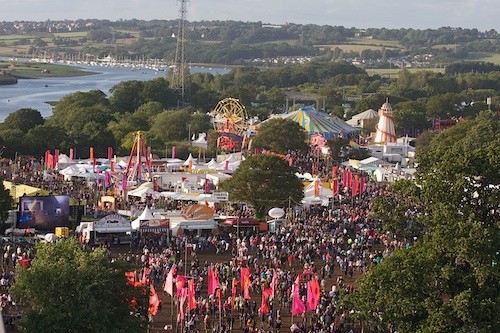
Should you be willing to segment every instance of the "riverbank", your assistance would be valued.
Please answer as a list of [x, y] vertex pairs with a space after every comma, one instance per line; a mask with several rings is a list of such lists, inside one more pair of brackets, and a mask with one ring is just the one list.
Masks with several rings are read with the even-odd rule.
[[17, 78], [13, 76], [8, 74], [4, 74], [0, 73], [0, 85], [4, 85], [17, 84], [18, 80]]
[[59, 64], [43, 63], [22, 62], [16, 61], [0, 61], [0, 71], [6, 72], [6, 75], [19, 79], [33, 79], [55, 77], [70, 77], [92, 75], [97, 74], [96, 72], [86, 71], [80, 68], [72, 66]]

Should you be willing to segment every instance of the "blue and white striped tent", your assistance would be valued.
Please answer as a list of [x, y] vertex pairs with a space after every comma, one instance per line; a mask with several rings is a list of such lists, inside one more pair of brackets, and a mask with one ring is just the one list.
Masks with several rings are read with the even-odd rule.
[[290, 113], [278, 115], [277, 116], [283, 119], [290, 119], [300, 124], [310, 136], [317, 134], [321, 134], [326, 140], [337, 136], [341, 136], [345, 138], [351, 138], [360, 134], [360, 129], [351, 126], [336, 116], [330, 115], [316, 110], [310, 106], [302, 107], [296, 111]]

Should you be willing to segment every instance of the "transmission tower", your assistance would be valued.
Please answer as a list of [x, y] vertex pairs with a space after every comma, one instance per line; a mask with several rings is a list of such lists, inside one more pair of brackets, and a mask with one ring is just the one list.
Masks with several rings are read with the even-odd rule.
[[188, 0], [177, 0], [180, 4], [179, 12], [177, 40], [175, 57], [173, 69], [171, 86], [174, 89], [181, 92], [182, 104], [185, 100], [185, 95], [186, 73], [185, 69], [186, 65], [186, 55], [185, 50], [186, 40], [185, 36], [186, 28], [187, 6]]

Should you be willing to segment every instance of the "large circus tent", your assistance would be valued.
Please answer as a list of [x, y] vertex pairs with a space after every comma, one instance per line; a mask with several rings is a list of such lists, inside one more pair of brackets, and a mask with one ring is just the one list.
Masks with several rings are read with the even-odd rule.
[[326, 140], [337, 136], [341, 136], [345, 138], [351, 138], [359, 135], [360, 129], [351, 126], [336, 116], [331, 115], [318, 111], [310, 106], [302, 107], [295, 111], [285, 114], [277, 115], [275, 116], [284, 119], [290, 119], [300, 124], [310, 136], [317, 134], [321, 134]]

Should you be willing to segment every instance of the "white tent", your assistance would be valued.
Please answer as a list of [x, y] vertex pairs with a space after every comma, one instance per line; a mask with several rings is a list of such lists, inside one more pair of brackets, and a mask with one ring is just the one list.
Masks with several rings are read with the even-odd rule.
[[[329, 204], [329, 199], [333, 196], [332, 190], [323, 185], [319, 180], [315, 180], [304, 189], [304, 198], [301, 202], [306, 205], [320, 204], [326, 206]], [[315, 186], [316, 188], [315, 182], [317, 181], [319, 182], [318, 187], [318, 193], [314, 193], [316, 192]]]
[[144, 210], [139, 217], [136, 218], [131, 224], [133, 230], [136, 230], [140, 228], [141, 221], [159, 220], [159, 218], [154, 216], [148, 206], [146, 206]]
[[[192, 141], [192, 146], [199, 147], [203, 149], [207, 149], [208, 147], [207, 134], [205, 133], [199, 133], [199, 135], [198, 139]], [[194, 135], [193, 136], [194, 138]]]
[[216, 162], [214, 158], [212, 158], [207, 164], [208, 168], [211, 169], [216, 169], [219, 165], [220, 164]]
[[143, 201], [149, 195], [156, 196], [154, 195], [159, 195], [159, 192], [154, 191], [152, 188], [146, 187], [139, 187], [135, 189], [127, 192], [127, 195], [130, 196], [140, 197]]
[[196, 164], [196, 161], [193, 157], [191, 153], [190, 153], [187, 159], [186, 158], [186, 162], [185, 160], [183, 164], [184, 166], [188, 166], [191, 161], [192, 164]]
[[369, 109], [365, 111], [360, 113], [353, 116], [350, 120], [346, 121], [349, 125], [356, 127], [360, 127], [360, 128], [364, 127], [364, 121], [369, 119], [378, 118], [378, 114], [375, 110], [371, 109]]

